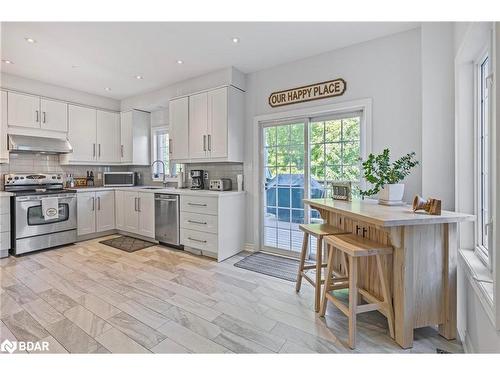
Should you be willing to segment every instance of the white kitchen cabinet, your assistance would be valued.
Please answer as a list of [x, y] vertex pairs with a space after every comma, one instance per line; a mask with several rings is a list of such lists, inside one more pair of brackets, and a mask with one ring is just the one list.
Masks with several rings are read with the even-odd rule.
[[7, 145], [7, 91], [1, 91], [0, 117], [0, 164], [9, 162], [9, 155]]
[[67, 156], [70, 162], [95, 162], [97, 153], [96, 136], [96, 109], [73, 105], [69, 105], [68, 111], [69, 117], [69, 127], [68, 138], [73, 148], [73, 152]]
[[117, 190], [115, 195], [116, 217], [116, 225], [117, 229], [132, 235], [138, 235], [142, 237], [154, 238], [155, 236], [154, 198], [154, 193], [150, 193], [122, 190]]
[[118, 113], [99, 110], [97, 110], [96, 129], [97, 160], [102, 163], [111, 163], [120, 162], [121, 158], [120, 151], [120, 117]]
[[96, 217], [95, 210], [96, 206], [95, 193], [93, 192], [83, 192], [77, 194], [77, 232], [78, 236], [82, 236], [91, 234], [96, 232]]
[[11, 224], [10, 205], [10, 196], [5, 196], [0, 198], [0, 258], [8, 257], [8, 253], [11, 246], [10, 235], [11, 231], [10, 222]]
[[138, 234], [148, 237], [153, 238], [155, 237], [155, 216], [154, 197], [154, 193], [147, 193], [139, 192], [138, 195], [139, 226], [139, 230]]
[[137, 110], [126, 111], [121, 113], [121, 138], [120, 147], [121, 161], [123, 164], [138, 165], [150, 165], [150, 138], [151, 126], [150, 113]]
[[12, 92], [8, 92], [8, 126], [15, 127], [35, 128], [40, 129], [65, 133], [68, 131], [68, 107], [67, 103], [51, 99], [41, 98], [37, 96]]
[[208, 113], [207, 136], [208, 137], [207, 146], [210, 158], [223, 158], [227, 157], [228, 145], [228, 91], [226, 87], [208, 92]]
[[124, 216], [123, 223], [124, 221], [123, 230], [130, 232], [138, 234], [139, 230], [139, 226], [138, 201], [138, 193], [133, 191], [125, 191], [123, 195], [123, 210]]
[[245, 203], [245, 193], [229, 194], [223, 193], [217, 196], [189, 195], [181, 195], [180, 200], [181, 204], [180, 211], [180, 226], [181, 244], [189, 251], [200, 252], [205, 255], [216, 258], [219, 262], [232, 256], [243, 250], [244, 243]]
[[200, 93], [189, 97], [189, 155], [190, 159], [207, 159], [207, 127], [208, 105], [207, 93]]
[[115, 202], [114, 191], [110, 190], [104, 191], [99, 191], [95, 193], [96, 201], [96, 232], [102, 232], [112, 230], [116, 228], [115, 219]]
[[66, 133], [68, 130], [68, 104], [63, 102], [41, 98], [40, 103], [40, 128], [47, 130], [62, 132]]
[[[175, 153], [170, 157], [180, 162], [243, 162], [244, 144], [243, 140], [244, 130], [244, 93], [235, 87], [230, 86], [191, 95], [187, 97], [189, 99], [187, 109], [185, 103], [182, 107], [180, 100], [186, 97], [170, 100], [170, 110], [171, 114], [170, 125], [171, 129], [182, 129], [180, 124], [187, 119], [188, 125], [188, 140], [178, 136], [172, 138], [172, 147]], [[189, 150], [187, 157], [185, 153], [178, 156], [175, 150]]]
[[78, 236], [86, 236], [97, 233], [113, 230], [116, 228], [115, 221], [115, 198], [113, 190], [103, 190], [105, 191], [85, 192], [78, 192], [77, 197], [77, 230]]
[[8, 92], [8, 125], [10, 126], [34, 128], [40, 128], [40, 98], [36, 96], [12, 92]]
[[169, 106], [169, 135], [170, 143], [169, 147], [170, 153], [170, 158], [175, 160], [182, 159], [189, 159], [189, 153], [189, 97], [184, 97], [170, 101]]

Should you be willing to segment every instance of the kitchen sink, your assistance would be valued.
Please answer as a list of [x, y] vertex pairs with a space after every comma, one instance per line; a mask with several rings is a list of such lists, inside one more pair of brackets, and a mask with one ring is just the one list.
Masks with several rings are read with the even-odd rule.
[[141, 187], [141, 189], [153, 190], [164, 189], [163, 187]]

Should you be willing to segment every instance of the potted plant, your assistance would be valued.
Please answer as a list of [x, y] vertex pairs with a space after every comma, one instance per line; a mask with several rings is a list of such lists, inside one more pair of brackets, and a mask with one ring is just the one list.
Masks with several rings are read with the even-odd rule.
[[409, 175], [412, 168], [419, 165], [419, 161], [415, 160], [415, 152], [408, 153], [392, 163], [390, 161], [390, 153], [389, 149], [384, 149], [382, 153], [378, 155], [370, 154], [367, 160], [362, 163], [363, 170], [365, 179], [372, 185], [372, 188], [364, 191], [359, 191], [362, 197], [372, 196], [378, 193], [379, 204], [394, 205], [403, 204], [402, 200], [404, 192], [404, 184], [402, 182], [405, 177]]

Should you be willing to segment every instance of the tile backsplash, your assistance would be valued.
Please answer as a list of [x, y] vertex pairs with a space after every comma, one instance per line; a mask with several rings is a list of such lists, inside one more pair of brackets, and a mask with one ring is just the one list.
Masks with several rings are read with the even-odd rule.
[[[0, 164], [0, 190], [3, 190], [3, 175], [11, 173], [61, 173], [65, 176], [70, 173], [75, 177], [85, 177], [88, 170], [94, 171], [97, 186], [98, 184], [98, 174], [106, 171], [128, 171], [141, 172], [142, 185], [155, 185], [159, 183], [152, 180], [151, 170], [148, 166], [143, 167], [127, 166], [102, 166], [88, 165], [84, 166], [64, 165], [59, 164], [59, 155], [54, 155], [11, 153], [9, 164]], [[208, 172], [208, 179], [229, 178], [232, 180], [233, 190], [237, 190], [237, 174], [243, 174], [243, 163], [195, 163], [191, 164], [185, 164], [186, 185], [190, 187], [189, 171], [195, 169], [201, 169]], [[206, 188], [208, 189], [208, 181], [205, 181]]]

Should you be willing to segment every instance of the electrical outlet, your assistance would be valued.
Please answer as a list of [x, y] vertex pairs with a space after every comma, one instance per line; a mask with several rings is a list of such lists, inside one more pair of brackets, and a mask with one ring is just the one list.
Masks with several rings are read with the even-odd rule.
[[206, 171], [204, 171], [204, 179], [207, 180], [208, 180], [209, 176], [208, 177], [208, 172]]

